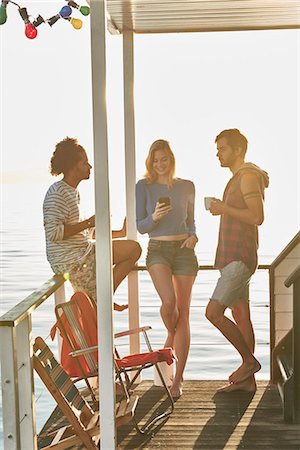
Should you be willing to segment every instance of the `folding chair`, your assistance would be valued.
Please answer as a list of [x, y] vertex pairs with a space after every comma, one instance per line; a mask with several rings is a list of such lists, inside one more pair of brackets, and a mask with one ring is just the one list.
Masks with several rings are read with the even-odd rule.
[[[88, 378], [98, 374], [97, 320], [96, 306], [84, 292], [76, 292], [68, 302], [56, 306], [55, 310], [57, 321], [52, 330], [58, 328], [63, 339], [71, 350], [70, 353], [74, 358], [76, 363], [70, 361], [70, 354], [67, 359], [62, 357], [62, 364], [65, 369], [70, 375], [75, 377], [79, 375], [89, 384]], [[137, 333], [142, 333], [144, 338], [149, 352], [121, 357], [116, 348], [115, 351], [115, 361], [116, 379], [119, 380], [124, 393], [123, 398], [127, 396], [142, 371], [150, 367], [155, 366], [162, 382], [163, 387], [169, 400], [169, 405], [164, 412], [156, 416], [144, 426], [140, 427], [133, 418], [137, 430], [141, 433], [146, 433], [152, 428], [155, 423], [168, 417], [172, 412], [174, 408], [174, 402], [160, 369], [158, 363], [165, 362], [170, 365], [175, 359], [172, 348], [165, 348], [157, 350], [153, 350], [146, 332], [152, 328], [150, 326], [143, 327], [115, 334], [115, 338], [127, 336]], [[129, 372], [134, 372], [132, 379], [129, 378]]]
[[[34, 368], [57, 403], [70, 425], [61, 428], [52, 433], [53, 438], [50, 444], [39, 450], [62, 449], [73, 448], [74, 446], [83, 444], [87, 450], [98, 450], [98, 443], [100, 438], [99, 431], [99, 411], [95, 411], [82, 396], [67, 374], [55, 358], [53, 354], [47, 345], [41, 337], [36, 337], [33, 347], [33, 360]], [[117, 426], [123, 425], [132, 420], [138, 400], [138, 396], [131, 396], [128, 400], [124, 400], [116, 405], [116, 420]]]
[[58, 329], [63, 339], [62, 343], [61, 358], [61, 364], [69, 376], [76, 381], [84, 379], [94, 401], [96, 401], [95, 393], [89, 381], [89, 378], [98, 376], [98, 359], [97, 351], [83, 357], [73, 358], [70, 352], [83, 348], [91, 347], [97, 343], [97, 325], [96, 308], [95, 304], [87, 295], [82, 292], [77, 292], [72, 296], [70, 301], [56, 306], [55, 311], [57, 321], [50, 330], [50, 335], [53, 340]]

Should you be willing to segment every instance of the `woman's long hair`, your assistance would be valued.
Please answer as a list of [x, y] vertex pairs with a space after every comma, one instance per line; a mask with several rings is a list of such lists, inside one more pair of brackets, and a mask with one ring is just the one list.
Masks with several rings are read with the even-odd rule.
[[173, 185], [176, 179], [175, 176], [175, 158], [168, 141], [161, 139], [154, 141], [150, 147], [148, 155], [145, 163], [146, 167], [145, 179], [148, 184], [156, 182], [158, 176], [156, 172], [153, 168], [153, 164], [155, 156], [155, 151], [161, 150], [165, 152], [166, 156], [170, 158], [171, 165], [167, 183], [169, 187]]

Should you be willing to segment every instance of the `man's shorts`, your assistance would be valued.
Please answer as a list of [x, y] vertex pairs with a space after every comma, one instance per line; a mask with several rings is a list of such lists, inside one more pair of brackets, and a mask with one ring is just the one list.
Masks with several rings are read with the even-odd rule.
[[233, 261], [220, 270], [221, 275], [217, 282], [215, 289], [211, 297], [211, 300], [216, 300], [223, 305], [232, 309], [235, 305], [238, 300], [243, 300], [247, 302], [249, 301], [249, 284], [251, 277], [251, 273], [245, 264], [241, 261]]
[[69, 279], [74, 291], [80, 291], [84, 292], [92, 299], [96, 302], [96, 267], [95, 246], [93, 246], [91, 250], [85, 258], [78, 265], [72, 266], [69, 271]]
[[155, 264], [162, 264], [169, 267], [174, 275], [183, 275], [196, 276], [198, 269], [198, 262], [194, 250], [186, 247], [181, 248], [182, 243], [186, 240], [172, 241], [154, 240], [150, 239], [148, 246], [148, 250], [146, 260], [146, 265], [148, 269]]

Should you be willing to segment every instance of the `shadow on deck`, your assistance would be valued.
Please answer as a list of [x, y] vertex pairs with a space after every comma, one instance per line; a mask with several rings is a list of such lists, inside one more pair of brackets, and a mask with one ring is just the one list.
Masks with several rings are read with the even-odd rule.
[[[223, 381], [184, 381], [184, 394], [176, 403], [174, 412], [165, 423], [158, 428], [149, 436], [140, 436], [130, 424], [118, 429], [118, 449], [142, 449], [163, 448], [173, 450], [178, 449], [210, 449], [214, 450], [229, 449], [270, 450], [279, 449], [283, 450], [300, 449], [300, 429], [299, 424], [293, 425], [284, 423], [280, 398], [276, 387], [269, 385], [267, 381], [258, 381], [258, 389], [255, 395], [243, 393], [220, 394], [216, 393], [217, 388], [223, 385]], [[162, 390], [152, 385], [152, 381], [144, 381], [134, 390], [140, 397], [137, 413], [138, 420], [146, 421], [157, 408], [161, 408]], [[53, 419], [57, 424], [60, 414], [55, 410], [51, 417], [52, 427], [54, 426]], [[40, 435], [40, 443], [49, 430], [49, 420]]]

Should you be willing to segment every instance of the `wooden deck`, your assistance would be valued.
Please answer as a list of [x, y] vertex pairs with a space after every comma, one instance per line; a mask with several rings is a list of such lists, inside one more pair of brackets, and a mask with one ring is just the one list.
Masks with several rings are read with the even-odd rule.
[[[223, 385], [223, 381], [184, 381], [184, 395], [177, 400], [174, 411], [167, 421], [150, 435], [146, 437], [139, 435], [133, 427], [128, 425], [118, 429], [118, 449], [149, 449], [162, 448], [171, 450], [182, 449], [205, 449], [218, 450], [225, 449], [272, 450], [279, 449], [283, 450], [300, 449], [300, 425], [287, 424], [283, 422], [281, 403], [277, 388], [269, 385], [266, 381], [258, 382], [258, 389], [254, 396], [243, 393], [221, 394], [216, 393], [217, 388]], [[157, 408], [164, 407], [162, 403], [165, 399], [162, 389], [153, 386], [151, 381], [144, 381], [134, 390], [140, 397], [137, 413], [137, 417], [144, 423]], [[40, 444], [47, 433], [50, 423], [49, 421], [41, 432], [39, 440]], [[53, 428], [53, 418], [56, 422], [60, 412], [54, 411], [51, 420]]]

